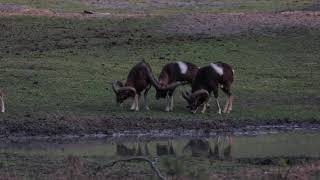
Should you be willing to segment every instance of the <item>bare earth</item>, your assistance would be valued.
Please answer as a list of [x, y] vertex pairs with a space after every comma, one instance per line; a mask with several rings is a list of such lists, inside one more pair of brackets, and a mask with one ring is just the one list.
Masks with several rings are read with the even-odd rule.
[[[235, 34], [255, 31], [260, 32], [267, 29], [274, 30], [282, 28], [302, 28], [300, 27], [316, 28], [320, 28], [320, 11], [285, 11], [283, 12], [272, 12], [242, 13], [193, 13], [173, 15], [168, 16], [166, 21], [160, 30], [168, 32], [188, 34], [197, 34], [218, 35]], [[81, 12], [57, 12], [47, 9], [29, 8], [31, 7], [17, 5], [12, 3], [0, 3], [0, 16], [15, 16], [20, 15], [43, 16], [47, 16], [88, 19], [89, 18], [136, 18], [148, 16], [154, 16], [151, 14], [146, 14], [142, 12], [132, 13], [100, 13], [88, 14]], [[125, 6], [124, 2], [110, 1], [110, 6]]]
[[192, 34], [208, 34], [213, 35], [234, 34], [251, 31], [260, 31], [264, 29], [272, 29], [297, 27], [320, 28], [320, 11], [286, 11], [288, 12], [272, 13], [196, 13], [189, 15], [179, 15], [174, 18], [167, 24], [165, 26], [166, 29], [172, 32]]

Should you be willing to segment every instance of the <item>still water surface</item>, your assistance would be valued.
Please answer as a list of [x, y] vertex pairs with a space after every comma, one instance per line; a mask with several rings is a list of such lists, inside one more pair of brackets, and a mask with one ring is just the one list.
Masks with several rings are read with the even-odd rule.
[[31, 154], [54, 156], [74, 155], [81, 156], [107, 156], [118, 157], [147, 155], [154, 156], [174, 155], [175, 156], [206, 157], [210, 156], [219, 159], [278, 157], [283, 156], [298, 157], [302, 156], [307, 157], [320, 157], [320, 132], [314, 131], [295, 131], [291, 132], [284, 132], [267, 134], [253, 135], [233, 135], [229, 132], [211, 137], [200, 138], [194, 137], [146, 138], [148, 137], [140, 138], [136, 137], [114, 138], [86, 139], [52, 140], [27, 140], [20, 142], [8, 142], [0, 144], [1, 152], [21, 154], [24, 155], [33, 155]]

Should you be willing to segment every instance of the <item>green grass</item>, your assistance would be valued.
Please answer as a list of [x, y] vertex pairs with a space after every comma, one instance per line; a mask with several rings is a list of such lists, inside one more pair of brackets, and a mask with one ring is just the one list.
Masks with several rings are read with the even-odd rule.
[[[175, 3], [170, 3], [164, 6], [166, 1], [152, 2], [144, 0], [135, 1], [137, 0], [130, 1], [120, 0], [119, 6], [116, 1], [114, 5], [108, 3], [112, 7], [100, 6], [94, 6], [92, 3], [81, 0], [12, 0], [0, 0], [0, 3], [15, 3], [21, 5], [26, 5], [30, 7], [39, 8], [44, 8], [49, 9], [60, 12], [63, 11], [80, 12], [85, 9], [89, 9], [104, 12], [137, 12], [137, 11], [150, 13], [161, 14], [183, 13], [194, 12], [244, 12], [267, 11], [272, 12], [286, 10], [300, 10], [311, 6], [315, 3], [315, 0], [288, 0], [284, 1], [274, 0], [239, 0], [237, 1], [231, 0], [207, 1], [191, 3], [189, 2], [191, 1], [181, 0]], [[127, 2], [128, 6], [123, 6], [120, 4], [126, 4]]]
[[[127, 19], [122, 21], [112, 20], [88, 20], [84, 21], [72, 19], [24, 17], [0, 18], [2, 26], [0, 46], [1, 68], [0, 86], [4, 88], [7, 93], [7, 113], [0, 117], [22, 116], [28, 113], [35, 114], [39, 113], [59, 115], [67, 114], [75, 116], [89, 115], [122, 116], [134, 117], [199, 118], [219, 119], [221, 118], [266, 120], [271, 119], [319, 119], [320, 115], [319, 98], [320, 84], [319, 61], [320, 31], [303, 29], [285, 30], [267, 35], [251, 34], [232, 36], [202, 38], [196, 36], [192, 37], [155, 31], [165, 19]], [[175, 98], [175, 109], [173, 113], [164, 113], [165, 100], [155, 101], [153, 89], [149, 95], [151, 111], [129, 112], [129, 102], [122, 108], [116, 106], [110, 82], [114, 80], [125, 80], [130, 68], [143, 59], [150, 63], [156, 77], [165, 63], [180, 60], [190, 61], [200, 66], [204, 66], [211, 62], [223, 61], [232, 65], [235, 70], [235, 82], [233, 88], [235, 97], [234, 111], [228, 115], [219, 115], [215, 113], [214, 102], [212, 108], [205, 114], [190, 114], [185, 107], [186, 103], [180, 95], [181, 87], [177, 92]], [[220, 99], [225, 97], [220, 91]]]

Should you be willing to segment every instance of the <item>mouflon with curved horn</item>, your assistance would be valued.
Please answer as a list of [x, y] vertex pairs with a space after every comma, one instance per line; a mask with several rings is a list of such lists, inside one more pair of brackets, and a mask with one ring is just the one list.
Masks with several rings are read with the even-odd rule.
[[155, 88], [160, 88], [158, 83], [156, 79], [152, 73], [152, 71], [148, 63], [147, 63], [143, 61], [133, 67], [130, 71], [127, 77], [126, 83], [124, 85], [122, 82], [118, 81], [114, 81], [112, 84], [112, 88], [114, 92], [116, 95], [116, 100], [118, 104], [122, 104], [126, 99], [133, 98], [133, 103], [131, 107], [131, 110], [139, 111], [139, 98], [142, 92], [144, 91], [144, 98], [146, 109], [149, 110], [149, 108], [147, 100], [147, 96], [152, 84]]
[[172, 111], [173, 109], [173, 95], [175, 90], [178, 86], [187, 84], [191, 84], [193, 80], [196, 75], [199, 68], [195, 65], [189, 62], [182, 61], [178, 61], [176, 62], [170, 63], [165, 65], [162, 70], [159, 76], [158, 80], [160, 87], [161, 88], [156, 88], [157, 90], [156, 95], [156, 99], [165, 98], [166, 98], [166, 106], [165, 111]]
[[234, 78], [234, 72], [231, 66], [225, 63], [218, 62], [216, 63], [211, 63], [210, 65], [203, 67], [199, 69], [195, 78], [192, 84], [192, 88], [191, 93], [187, 92], [182, 93], [183, 98], [188, 102], [188, 108], [194, 113], [196, 112], [199, 106], [203, 105], [202, 113], [204, 113], [206, 110], [208, 102], [209, 101], [211, 92], [213, 92], [214, 96], [216, 99], [216, 103], [218, 107], [218, 112], [220, 115], [221, 111], [220, 105], [218, 99], [218, 93], [219, 85], [222, 90], [228, 96], [226, 104], [224, 108], [224, 113], [229, 113], [232, 109], [233, 97], [231, 91], [231, 86], [233, 82]]

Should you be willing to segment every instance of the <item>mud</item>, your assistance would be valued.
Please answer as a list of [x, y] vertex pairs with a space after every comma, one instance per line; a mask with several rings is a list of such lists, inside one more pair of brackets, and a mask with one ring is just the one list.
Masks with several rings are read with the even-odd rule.
[[62, 137], [94, 137], [117, 136], [150, 136], [154, 135], [159, 136], [208, 136], [223, 132], [232, 132], [236, 134], [245, 134], [249, 133], [253, 134], [265, 131], [284, 131], [296, 129], [320, 129], [320, 123], [315, 119], [303, 120], [278, 119], [272, 120], [237, 120], [223, 119], [219, 120], [201, 119], [179, 119], [143, 118], [111, 117], [69, 117], [61, 116], [54, 119], [46, 118], [32, 119], [32, 116], [28, 116], [18, 120], [14, 117], [0, 121], [0, 136], [2, 139], [26, 137], [37, 137], [44, 138], [57, 136]]

